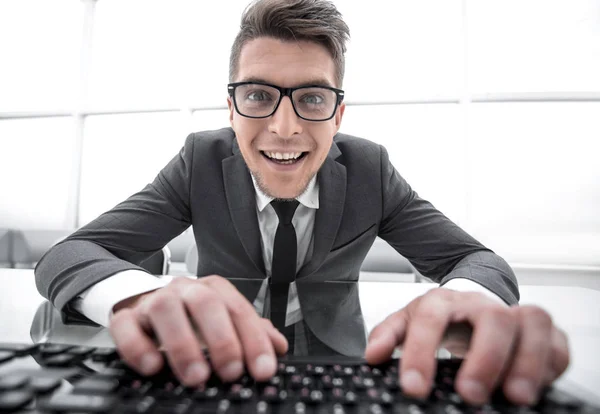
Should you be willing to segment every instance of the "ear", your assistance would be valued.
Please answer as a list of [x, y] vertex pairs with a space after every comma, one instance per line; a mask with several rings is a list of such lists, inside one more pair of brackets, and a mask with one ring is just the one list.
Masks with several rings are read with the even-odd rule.
[[339, 107], [334, 118], [335, 119], [335, 123], [336, 133], [338, 132], [341, 125], [342, 120], [345, 110], [346, 106], [344, 102], [342, 102]]
[[231, 97], [228, 97], [227, 99], [227, 103], [229, 111], [229, 118], [231, 127], [233, 128], [233, 119], [235, 108]]

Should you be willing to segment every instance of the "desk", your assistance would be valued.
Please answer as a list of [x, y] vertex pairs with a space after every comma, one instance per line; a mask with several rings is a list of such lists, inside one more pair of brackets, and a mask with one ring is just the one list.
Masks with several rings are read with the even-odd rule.
[[[575, 287], [521, 286], [521, 304], [536, 304], [547, 310], [560, 328], [566, 331], [569, 338], [572, 356], [570, 366], [564, 375], [556, 383], [557, 387], [587, 399], [596, 405], [600, 405], [600, 320], [600, 291]], [[0, 341], [32, 343], [32, 333], [39, 335], [36, 341], [47, 341], [99, 346], [109, 346], [113, 343], [106, 329], [82, 326], [66, 326], [51, 320], [41, 321], [48, 329], [32, 326], [36, 313], [40, 307], [45, 301], [38, 293], [35, 286], [33, 270], [0, 269]], [[368, 332], [379, 322], [391, 313], [406, 305], [414, 298], [436, 286], [431, 284], [377, 282], [361, 282], [352, 284], [358, 287], [357, 291], [365, 327]]]

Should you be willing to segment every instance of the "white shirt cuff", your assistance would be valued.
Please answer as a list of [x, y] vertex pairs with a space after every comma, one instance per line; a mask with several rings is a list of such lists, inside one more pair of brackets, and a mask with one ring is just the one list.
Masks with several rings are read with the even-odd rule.
[[479, 284], [471, 280], [463, 278], [455, 278], [442, 285], [441, 288], [446, 288], [457, 291], [468, 292], [477, 292], [481, 293], [494, 300], [507, 306], [508, 306], [500, 297], [490, 290]]
[[73, 302], [73, 307], [85, 316], [95, 322], [103, 326], [107, 327], [109, 323], [113, 308], [117, 303], [128, 298], [144, 293], [161, 288], [168, 284], [169, 280], [163, 280], [140, 270], [128, 270], [116, 274], [99, 282], [80, 294]]

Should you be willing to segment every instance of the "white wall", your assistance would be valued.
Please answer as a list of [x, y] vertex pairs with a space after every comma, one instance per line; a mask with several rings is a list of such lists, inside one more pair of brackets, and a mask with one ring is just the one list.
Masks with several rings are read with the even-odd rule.
[[[600, 133], [600, 0], [370, 0], [368, 4], [351, 0], [335, 2], [351, 27], [345, 84], [348, 107], [341, 130], [385, 144], [396, 167], [422, 196], [431, 200], [439, 209], [514, 264], [600, 267], [600, 165], [596, 143]], [[213, 2], [161, 0], [3, 0], [0, 4], [0, 189], [0, 227], [66, 228], [85, 223], [151, 181], [162, 166], [178, 152], [188, 132], [228, 125], [225, 104], [229, 49], [247, 0]]]

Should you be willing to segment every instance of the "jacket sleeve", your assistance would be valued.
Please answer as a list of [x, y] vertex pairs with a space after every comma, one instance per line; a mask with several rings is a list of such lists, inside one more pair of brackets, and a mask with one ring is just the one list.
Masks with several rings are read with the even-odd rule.
[[38, 291], [58, 309], [67, 312], [65, 319], [69, 320], [68, 313], [73, 313], [73, 320], [80, 319], [73, 309], [67, 306], [71, 300], [91, 286], [112, 275], [130, 269], [145, 270], [138, 266], [141, 262], [163, 247], [171, 240], [191, 225], [189, 198], [194, 146], [194, 135], [190, 134], [187, 138], [183, 149], [160, 172], [155, 179], [142, 190], [80, 229], [52, 248], [42, 257], [35, 269], [35, 278]]
[[468, 234], [439, 211], [430, 203], [422, 199], [399, 174], [391, 164], [386, 150], [381, 146], [381, 162], [383, 209], [379, 236], [410, 261], [421, 274], [442, 285], [453, 278], [465, 278], [480, 284], [495, 293], [507, 303], [511, 305], [518, 303], [519, 297], [517, 281], [514, 273], [506, 261], [484, 246]]

